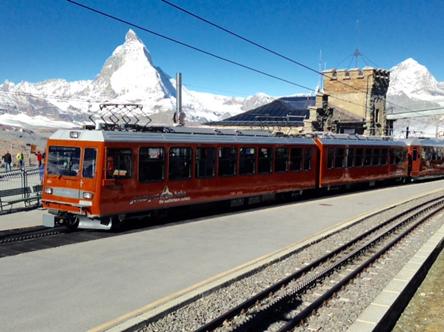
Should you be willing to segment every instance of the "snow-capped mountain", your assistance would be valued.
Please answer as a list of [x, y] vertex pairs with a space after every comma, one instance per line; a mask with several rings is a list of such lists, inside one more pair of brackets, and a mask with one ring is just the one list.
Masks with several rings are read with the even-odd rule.
[[[100, 103], [135, 103], [142, 104], [146, 113], [150, 114], [155, 122], [171, 123], [172, 115], [176, 101], [175, 81], [160, 68], [155, 66], [148, 49], [131, 29], [125, 36], [125, 42], [116, 48], [112, 54], [106, 61], [100, 72], [94, 80], [86, 80], [70, 82], [62, 79], [54, 79], [36, 83], [22, 82], [17, 84], [7, 81], [0, 85], [0, 124], [13, 125], [22, 127], [39, 126], [58, 128], [78, 126], [88, 121], [88, 111], [96, 112]], [[183, 86], [183, 108], [187, 116], [187, 121], [193, 123], [219, 120], [267, 103], [275, 99], [262, 93], [249, 97], [230, 97], [192, 91]]]
[[[403, 106], [414, 106], [416, 109], [417, 104], [425, 106], [435, 106], [444, 105], [444, 82], [438, 82], [425, 66], [422, 65], [412, 58], [408, 58], [391, 69], [390, 76], [390, 85], [388, 91], [388, 99], [396, 103], [398, 102]], [[427, 105], [428, 103], [432, 103], [432, 105]]]
[[[427, 68], [412, 58], [408, 58], [391, 69], [390, 78], [390, 84], [387, 97], [388, 101], [387, 108], [393, 108], [393, 112], [406, 112], [406, 110], [417, 110], [435, 108], [444, 106], [444, 82], [438, 82], [433, 75], [429, 72]], [[395, 122], [394, 128], [396, 136], [404, 136], [403, 132], [408, 126], [412, 134], [418, 136], [434, 136], [444, 130], [444, 127], [439, 127], [444, 117], [436, 115], [437, 116], [420, 117], [408, 119], [400, 119]]]

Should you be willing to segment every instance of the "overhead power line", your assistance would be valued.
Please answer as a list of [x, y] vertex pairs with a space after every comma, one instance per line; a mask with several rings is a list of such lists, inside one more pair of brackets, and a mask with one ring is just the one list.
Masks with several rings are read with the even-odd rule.
[[226, 62], [260, 74], [304, 89], [311, 91], [313, 91], [313, 89], [303, 85], [284, 78], [279, 77], [273, 74], [267, 73], [261, 70], [238, 62], [218, 55], [216, 54], [202, 49], [174, 38], [170, 37], [126, 20], [97, 9], [88, 6], [72, 0], [66, 0], [69, 2], [77, 6], [81, 7], [90, 11], [109, 18], [131, 26], [175, 43], [196, 51]]
[[[332, 77], [323, 72], [309, 66], [297, 60], [291, 58], [277, 51], [271, 49], [261, 44], [241, 35], [231, 30], [209, 20], [182, 7], [170, 1], [166, 0], [160, 0], [170, 6], [180, 11], [197, 19], [210, 25], [231, 35], [248, 43], [264, 50], [272, 54], [288, 61], [326, 78], [332, 79]], [[337, 81], [341, 84], [360, 92], [367, 92], [352, 85], [342, 81]], [[409, 109], [409, 108], [386, 101], [389, 103], [400, 108]]]
[[[130, 26], [136, 28], [154, 35], [185, 47], [207, 55], [220, 60], [243, 68], [260, 74], [286, 83], [295, 86], [305, 89], [314, 93], [318, 92], [314, 89], [284, 78], [279, 77], [273, 74], [270, 74], [264, 71], [238, 62], [218, 55], [214, 53], [207, 51], [179, 40], [154, 31], [137, 24], [131, 22], [126, 19], [121, 18], [98, 9], [96, 9], [73, 0], [66, 0], [74, 5], [75, 5], [92, 12]], [[368, 110], [371, 108], [357, 103], [331, 94], [329, 97], [337, 99], [350, 104], [358, 106]]]

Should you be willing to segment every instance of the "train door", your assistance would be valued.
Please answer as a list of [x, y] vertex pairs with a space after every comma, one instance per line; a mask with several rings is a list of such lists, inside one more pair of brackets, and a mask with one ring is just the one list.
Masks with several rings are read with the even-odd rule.
[[130, 209], [131, 201], [134, 198], [135, 192], [134, 174], [135, 170], [134, 155], [132, 149], [129, 147], [107, 147], [106, 151], [104, 179], [104, 187], [101, 193], [101, 205], [102, 209], [101, 214], [108, 215], [112, 215], [118, 213], [125, 213]]
[[420, 147], [415, 146], [411, 146], [410, 149], [408, 156], [408, 174], [410, 177], [419, 175], [420, 168], [419, 148]]
[[98, 152], [97, 148], [93, 147], [87, 147], [83, 149], [82, 164], [82, 169], [80, 173], [80, 191], [79, 195], [80, 200], [83, 200], [84, 204], [89, 205], [95, 196], [97, 176], [97, 160]]

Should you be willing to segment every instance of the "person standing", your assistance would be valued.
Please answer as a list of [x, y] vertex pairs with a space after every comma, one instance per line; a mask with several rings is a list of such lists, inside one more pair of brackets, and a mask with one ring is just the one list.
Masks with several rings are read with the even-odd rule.
[[17, 153], [16, 157], [18, 165], [20, 169], [24, 169], [24, 156], [22, 152], [18, 152], [20, 153]]
[[11, 155], [8, 150], [5, 155], [4, 154], [3, 159], [5, 164], [5, 168], [6, 172], [12, 171], [11, 170], [12, 157]]
[[42, 155], [40, 151], [38, 151], [36, 155], [38, 163], [39, 168], [41, 167], [42, 163], [42, 159], [43, 159]]

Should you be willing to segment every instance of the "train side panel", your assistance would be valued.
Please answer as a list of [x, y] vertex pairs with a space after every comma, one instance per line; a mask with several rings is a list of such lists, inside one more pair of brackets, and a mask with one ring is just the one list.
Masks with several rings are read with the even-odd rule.
[[397, 146], [392, 146], [379, 141], [374, 142], [370, 141], [349, 141], [336, 139], [318, 139], [318, 144], [321, 156], [320, 163], [320, 177], [319, 182], [321, 187], [341, 186], [365, 182], [373, 182], [391, 179], [400, 179], [407, 176], [407, 148], [401, 144]]

